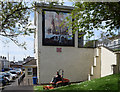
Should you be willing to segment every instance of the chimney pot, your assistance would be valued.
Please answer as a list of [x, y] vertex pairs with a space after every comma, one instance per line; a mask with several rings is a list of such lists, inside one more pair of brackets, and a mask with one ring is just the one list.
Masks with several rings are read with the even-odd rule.
[[6, 59], [6, 57], [3, 58]]

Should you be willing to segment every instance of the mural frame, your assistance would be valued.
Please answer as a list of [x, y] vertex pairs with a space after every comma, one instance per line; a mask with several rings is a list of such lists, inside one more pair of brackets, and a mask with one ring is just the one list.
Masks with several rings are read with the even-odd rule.
[[[72, 44], [71, 45], [67, 44], [69, 45], [65, 45], [57, 44], [59, 45], [55, 44], [57, 45], [50, 44], [46, 44], [45, 41], [45, 25], [46, 27], [45, 22], [45, 12], [44, 14], [45, 11], [58, 12], [66, 13], [70, 13], [70, 11], [66, 11], [54, 10], [42, 9], [42, 45], [45, 46], [63, 46], [74, 47], [75, 45], [75, 34], [72, 33], [73, 37], [72, 38]], [[73, 22], [73, 19], [72, 20]], [[73, 29], [72, 28], [72, 30], [73, 30]]]

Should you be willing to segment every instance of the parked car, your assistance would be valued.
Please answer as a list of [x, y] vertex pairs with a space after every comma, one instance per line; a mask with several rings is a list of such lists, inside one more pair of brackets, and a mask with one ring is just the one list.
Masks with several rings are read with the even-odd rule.
[[6, 77], [8, 75], [10, 76], [8, 77], [10, 81], [14, 80], [16, 78], [10, 73], [6, 73]]
[[13, 74], [9, 72], [7, 72], [11, 77], [13, 81], [17, 76], [17, 74]]
[[13, 68], [9, 68], [9, 70], [13, 70]]
[[15, 74], [15, 77], [18, 77], [17, 72], [14, 70], [10, 70], [9, 73], [14, 74]]
[[21, 74], [22, 72], [23, 71], [19, 68], [17, 68], [14, 70], [18, 73], [16, 74]]
[[22, 67], [22, 71], [25, 71], [25, 69], [26, 68]]
[[23, 70], [21, 70], [18, 68], [15, 69], [15, 70], [18, 75], [20, 75], [22, 71]]
[[0, 72], [0, 75], [4, 75], [7, 80], [8, 84], [11, 80], [10, 77], [10, 75], [4, 72]]
[[3, 86], [7, 84], [8, 83], [6, 77], [4, 75], [0, 75], [0, 86]]

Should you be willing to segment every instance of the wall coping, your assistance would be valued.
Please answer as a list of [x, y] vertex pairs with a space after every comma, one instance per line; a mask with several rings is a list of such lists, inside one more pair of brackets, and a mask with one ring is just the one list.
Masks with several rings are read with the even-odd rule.
[[36, 6], [43, 9], [48, 9], [52, 10], [50, 9], [56, 10], [57, 9], [62, 10], [66, 10], [70, 11], [74, 9], [74, 7], [70, 6], [57, 5], [53, 5], [52, 8], [49, 4], [41, 3], [36, 3]]

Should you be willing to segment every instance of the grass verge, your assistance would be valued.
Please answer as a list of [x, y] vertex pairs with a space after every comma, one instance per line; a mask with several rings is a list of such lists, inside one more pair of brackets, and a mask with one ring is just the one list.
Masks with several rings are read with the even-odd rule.
[[87, 81], [83, 82], [70, 85], [62, 87], [56, 88], [52, 90], [43, 90], [43, 86], [34, 86], [34, 88], [35, 92], [39, 92], [43, 91], [47, 92], [45, 91], [50, 92], [57, 92], [60, 91], [58, 92], [65, 91], [63, 92], [74, 91], [76, 92], [77, 90], [78, 92], [81, 91], [93, 91], [91, 92], [96, 91], [103, 91], [101, 92], [106, 91], [111, 91], [118, 92], [119, 91], [120, 92], [120, 74], [114, 74], [112, 75], [111, 75], [97, 79], [91, 80], [92, 81]]

